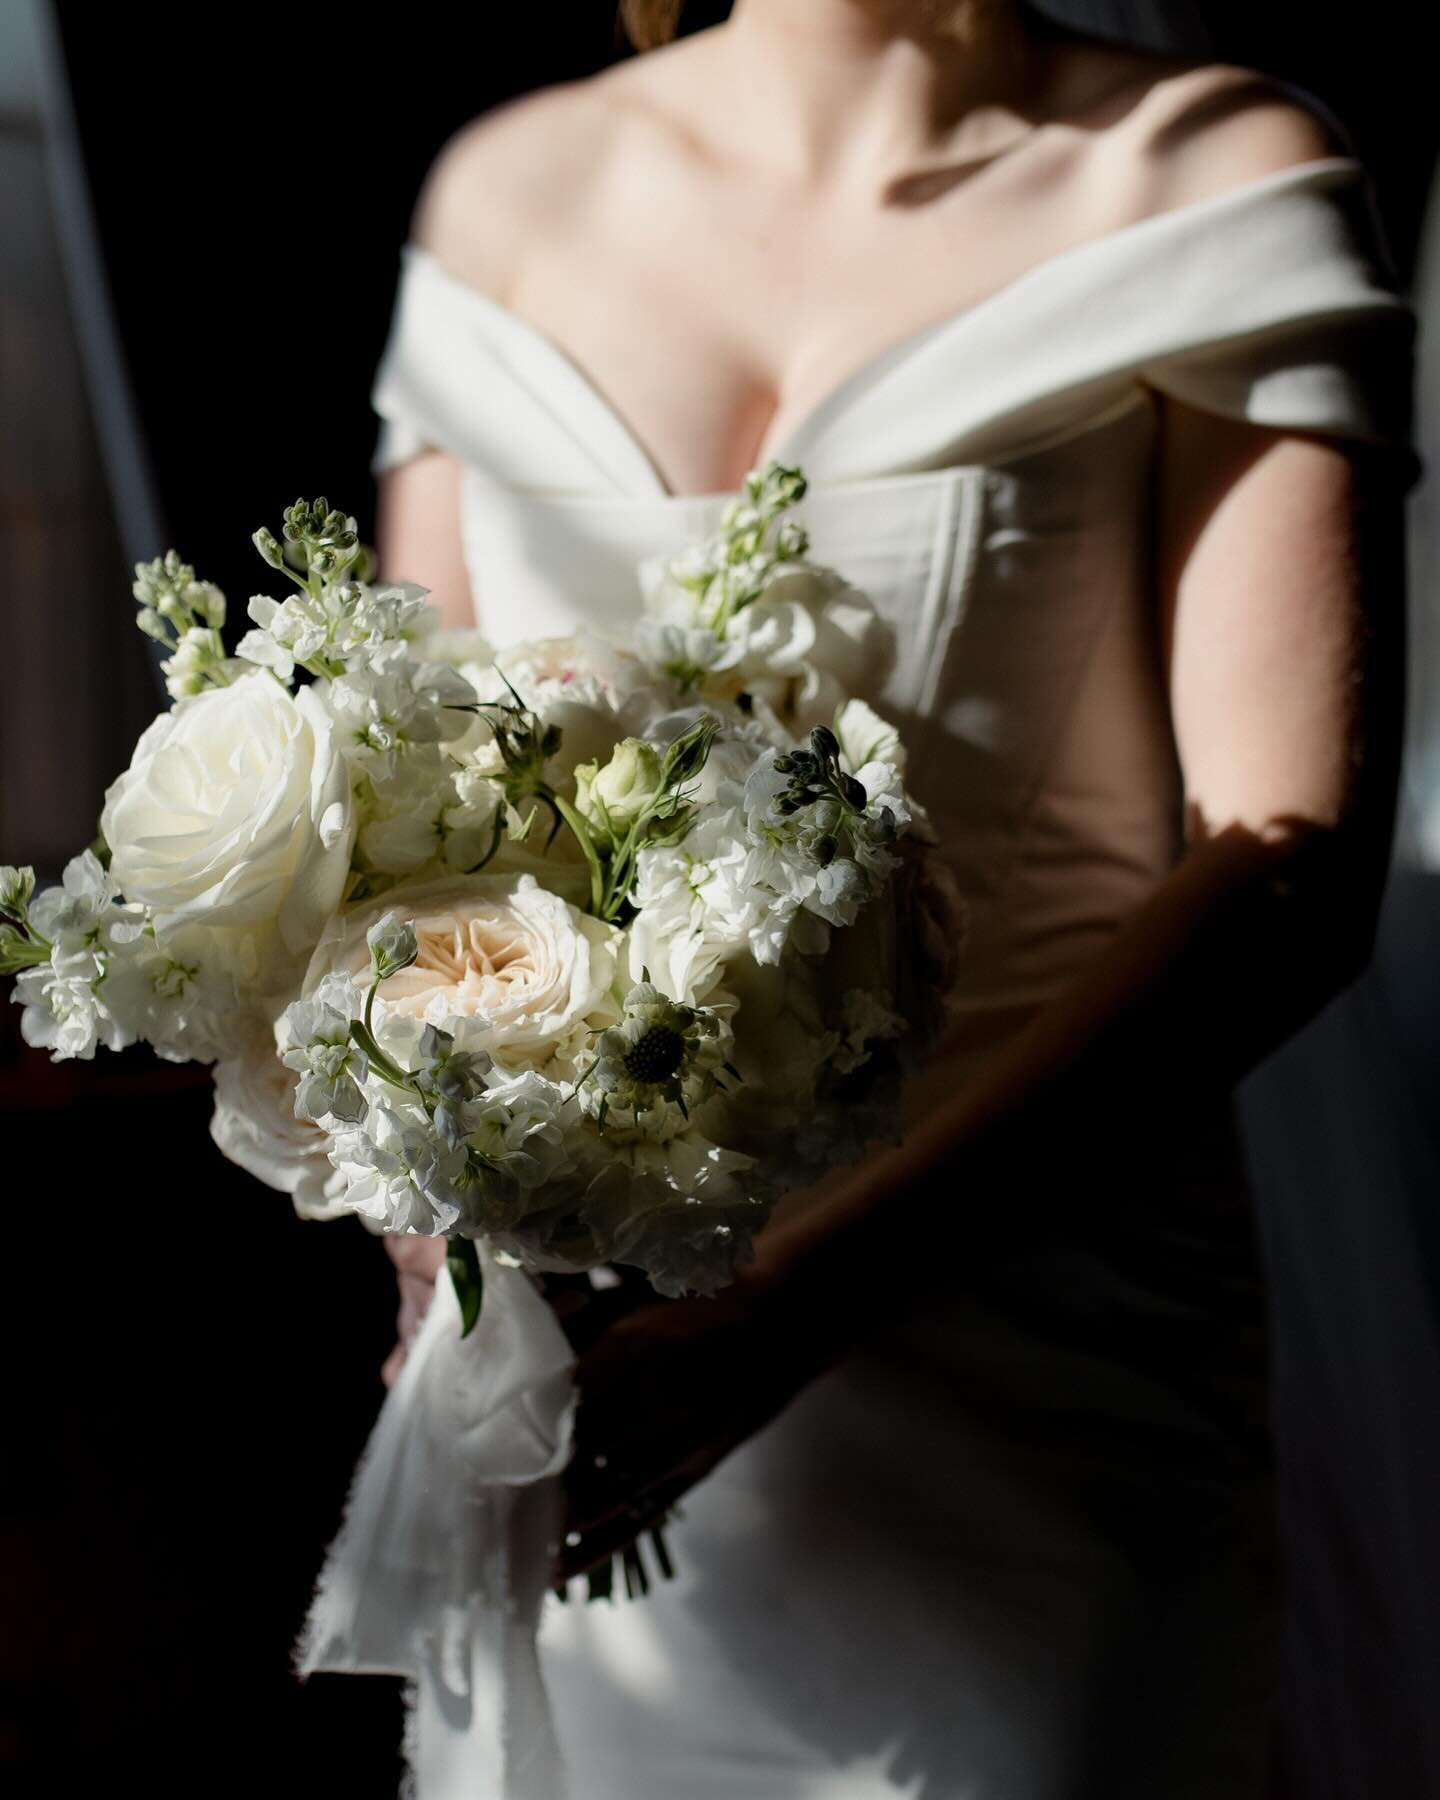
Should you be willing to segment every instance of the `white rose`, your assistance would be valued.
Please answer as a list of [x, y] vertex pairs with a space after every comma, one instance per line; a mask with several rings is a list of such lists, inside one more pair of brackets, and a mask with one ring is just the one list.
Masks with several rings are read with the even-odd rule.
[[209, 1134], [225, 1156], [272, 1189], [289, 1194], [299, 1217], [322, 1220], [344, 1216], [345, 1176], [330, 1162], [330, 1134], [310, 1120], [296, 1118], [293, 1107], [298, 1075], [282, 1063], [273, 1044], [260, 1039], [214, 1064], [215, 1104]]
[[417, 961], [379, 984], [375, 1020], [380, 1043], [402, 1057], [428, 1023], [451, 1033], [462, 1052], [486, 1051], [505, 1066], [568, 1076], [584, 1057], [591, 1033], [622, 1016], [612, 994], [620, 930], [585, 913], [539, 883], [532, 873], [502, 873], [450, 878], [389, 888], [380, 902], [337, 920], [320, 944], [305, 979], [307, 994], [332, 970], [350, 971], [359, 986], [369, 987], [370, 954], [365, 932], [388, 912], [415, 926]]
[[254, 931], [274, 926], [291, 955], [307, 952], [339, 902], [349, 867], [353, 822], [349, 780], [324, 708], [311, 687], [293, 695], [267, 674], [257, 673], [177, 703], [142, 733], [129, 768], [107, 791], [100, 827], [112, 854], [111, 871], [127, 899], [154, 907], [158, 926], [191, 921]]

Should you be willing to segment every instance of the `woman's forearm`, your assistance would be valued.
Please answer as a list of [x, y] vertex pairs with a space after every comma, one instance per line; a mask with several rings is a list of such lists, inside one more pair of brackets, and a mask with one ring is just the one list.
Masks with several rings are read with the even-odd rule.
[[1239, 1078], [1309, 1019], [1368, 959], [1378, 893], [1374, 844], [1365, 852], [1342, 831], [1315, 830], [1281, 845], [1236, 827], [1199, 842], [1120, 928], [1105, 950], [1001, 1048], [974, 1080], [914, 1128], [902, 1145], [836, 1184], [819, 1205], [761, 1235], [756, 1284], [779, 1296], [787, 1318], [844, 1333], [846, 1316], [877, 1286], [914, 1287], [870, 1282], [872, 1271], [903, 1256], [907, 1271], [942, 1266], [988, 1232], [1042, 1226], [1047, 1207], [1105, 1203], [1079, 1196], [1095, 1175], [1122, 1180], [1126, 1163], [1139, 1167], [1148, 1150], [1172, 1163], [1187, 1120], [1219, 1102]]

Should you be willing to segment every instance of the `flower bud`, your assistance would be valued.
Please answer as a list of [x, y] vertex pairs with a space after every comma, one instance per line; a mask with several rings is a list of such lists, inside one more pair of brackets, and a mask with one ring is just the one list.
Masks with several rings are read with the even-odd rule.
[[576, 808], [597, 831], [611, 837], [622, 836], [665, 793], [666, 783], [661, 759], [653, 745], [633, 736], [620, 741], [603, 767], [592, 761], [576, 768]]
[[711, 746], [719, 732], [719, 722], [707, 712], [668, 746], [661, 769], [663, 785], [669, 790], [699, 774], [706, 762]]
[[816, 755], [823, 760], [838, 758], [840, 749], [838, 740], [833, 732], [825, 725], [816, 725], [810, 733], [810, 741]]
[[397, 912], [389, 912], [369, 929], [365, 937], [371, 953], [371, 973], [375, 980], [382, 981], [415, 963], [418, 956], [417, 936], [413, 924], [402, 919]]
[[20, 867], [5, 865], [0, 867], [0, 910], [17, 918], [24, 918], [35, 887], [34, 868], [27, 866]]
[[186, 600], [194, 612], [205, 624], [214, 629], [222, 628], [226, 620], [227, 605], [224, 593], [214, 582], [198, 581], [191, 584], [186, 593]]

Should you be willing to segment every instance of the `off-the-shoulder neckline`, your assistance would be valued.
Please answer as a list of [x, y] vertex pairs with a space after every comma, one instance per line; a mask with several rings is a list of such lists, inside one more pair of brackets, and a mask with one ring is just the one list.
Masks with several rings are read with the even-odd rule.
[[[754, 466], [761, 467], [771, 460], [796, 463], [805, 443], [879, 375], [902, 362], [927, 343], [1073, 271], [1098, 254], [1149, 237], [1161, 239], [1181, 226], [1243, 206], [1265, 192], [1344, 173], [1352, 180], [1368, 180], [1368, 167], [1356, 156], [1337, 154], [1284, 166], [1199, 199], [1150, 214], [1050, 254], [987, 295], [908, 332], [868, 358], [833, 385], [774, 443], [767, 441], [756, 454]], [[403, 277], [422, 274], [498, 333], [512, 333], [602, 415], [645, 472], [659, 497], [677, 501], [711, 502], [735, 490], [672, 491], [645, 442], [574, 355], [538, 325], [452, 272], [430, 249], [408, 238], [399, 249]]]

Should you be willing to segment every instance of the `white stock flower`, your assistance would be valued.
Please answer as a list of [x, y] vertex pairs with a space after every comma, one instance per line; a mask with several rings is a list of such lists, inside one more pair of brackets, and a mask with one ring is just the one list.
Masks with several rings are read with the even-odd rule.
[[402, 654], [386, 659], [372, 658], [372, 664], [318, 685], [334, 724], [336, 743], [345, 757], [374, 781], [392, 778], [404, 757], [418, 746], [430, 746], [460, 737], [467, 729], [477, 694], [459, 671], [443, 663], [416, 663]]
[[345, 1186], [339, 1203], [389, 1233], [435, 1235], [448, 1233], [462, 1218], [464, 1188], [469, 1184], [469, 1157], [463, 1145], [450, 1144], [435, 1131], [421, 1106], [403, 1101], [393, 1089], [385, 1089], [384, 1099], [370, 1106], [362, 1122], [336, 1125], [332, 1156]]
[[[104, 988], [112, 957], [111, 933], [115, 882], [91, 850], [86, 850], [66, 864], [61, 884], [44, 890], [28, 905], [31, 927], [50, 943], [50, 959], [19, 972], [11, 998], [22, 1006], [21, 1035], [32, 1047], [48, 1049], [55, 1060], [92, 1059], [98, 1045], [115, 1051], [135, 1042], [136, 1030], [113, 1006]], [[116, 915], [121, 942], [133, 935], [122, 915]]]
[[[708, 569], [712, 549], [702, 543], [675, 559], [655, 555], [642, 560], [638, 569], [644, 612], [634, 631], [640, 657], [710, 699], [733, 700], [743, 692], [764, 700], [788, 727], [801, 732], [831, 719], [837, 706], [852, 694], [879, 694], [893, 669], [896, 650], [895, 631], [878, 613], [869, 597], [833, 569], [803, 560], [774, 561], [764, 556], [721, 570], [711, 588], [699, 592], [682, 578]], [[732, 589], [753, 594], [729, 610], [726, 598]]]
[[432, 869], [436, 872], [467, 870], [482, 862], [495, 839], [497, 819], [504, 797], [496, 781], [476, 768], [454, 764], [434, 753], [405, 757], [391, 778], [372, 783], [357, 838], [358, 862], [364, 870], [399, 876], [413, 876]]
[[897, 729], [862, 699], [850, 698], [837, 709], [833, 729], [840, 745], [843, 766], [852, 774], [857, 774], [862, 767], [874, 761], [886, 762], [899, 776], [904, 774], [907, 762], [906, 752]]
[[298, 664], [326, 677], [384, 670], [393, 663], [396, 651], [403, 656], [432, 632], [439, 614], [427, 604], [427, 588], [407, 581], [376, 586], [358, 581], [342, 581], [329, 586], [322, 594], [298, 593], [279, 602], [264, 594], [251, 597], [247, 609], [257, 628], [245, 634], [237, 648], [239, 658], [272, 671], [288, 685]]
[[158, 932], [143, 929], [138, 920], [109, 930], [111, 950], [102, 991], [112, 1012], [165, 1060], [210, 1062], [232, 1051], [236, 1037], [249, 1027], [249, 1010], [255, 998], [235, 977], [225, 937], [201, 927], [177, 927]]
[[[370, 1103], [365, 1088], [368, 1071], [368, 1055], [352, 1041], [350, 1028], [360, 1009], [360, 989], [349, 975], [331, 971], [310, 991], [287, 1007], [276, 1024], [276, 1039], [283, 1064], [300, 1075], [294, 1104], [298, 1116], [318, 1123], [328, 1120], [350, 1125], [363, 1121]], [[368, 970], [369, 943], [362, 945]]]
[[311, 687], [294, 696], [268, 675], [258, 672], [178, 703], [143, 732], [128, 770], [107, 790], [100, 828], [111, 850], [111, 873], [126, 897], [154, 908], [157, 927], [188, 922], [253, 931], [275, 930], [286, 953], [307, 954], [339, 900], [348, 871], [353, 825], [349, 775], [335, 748], [325, 711]]

